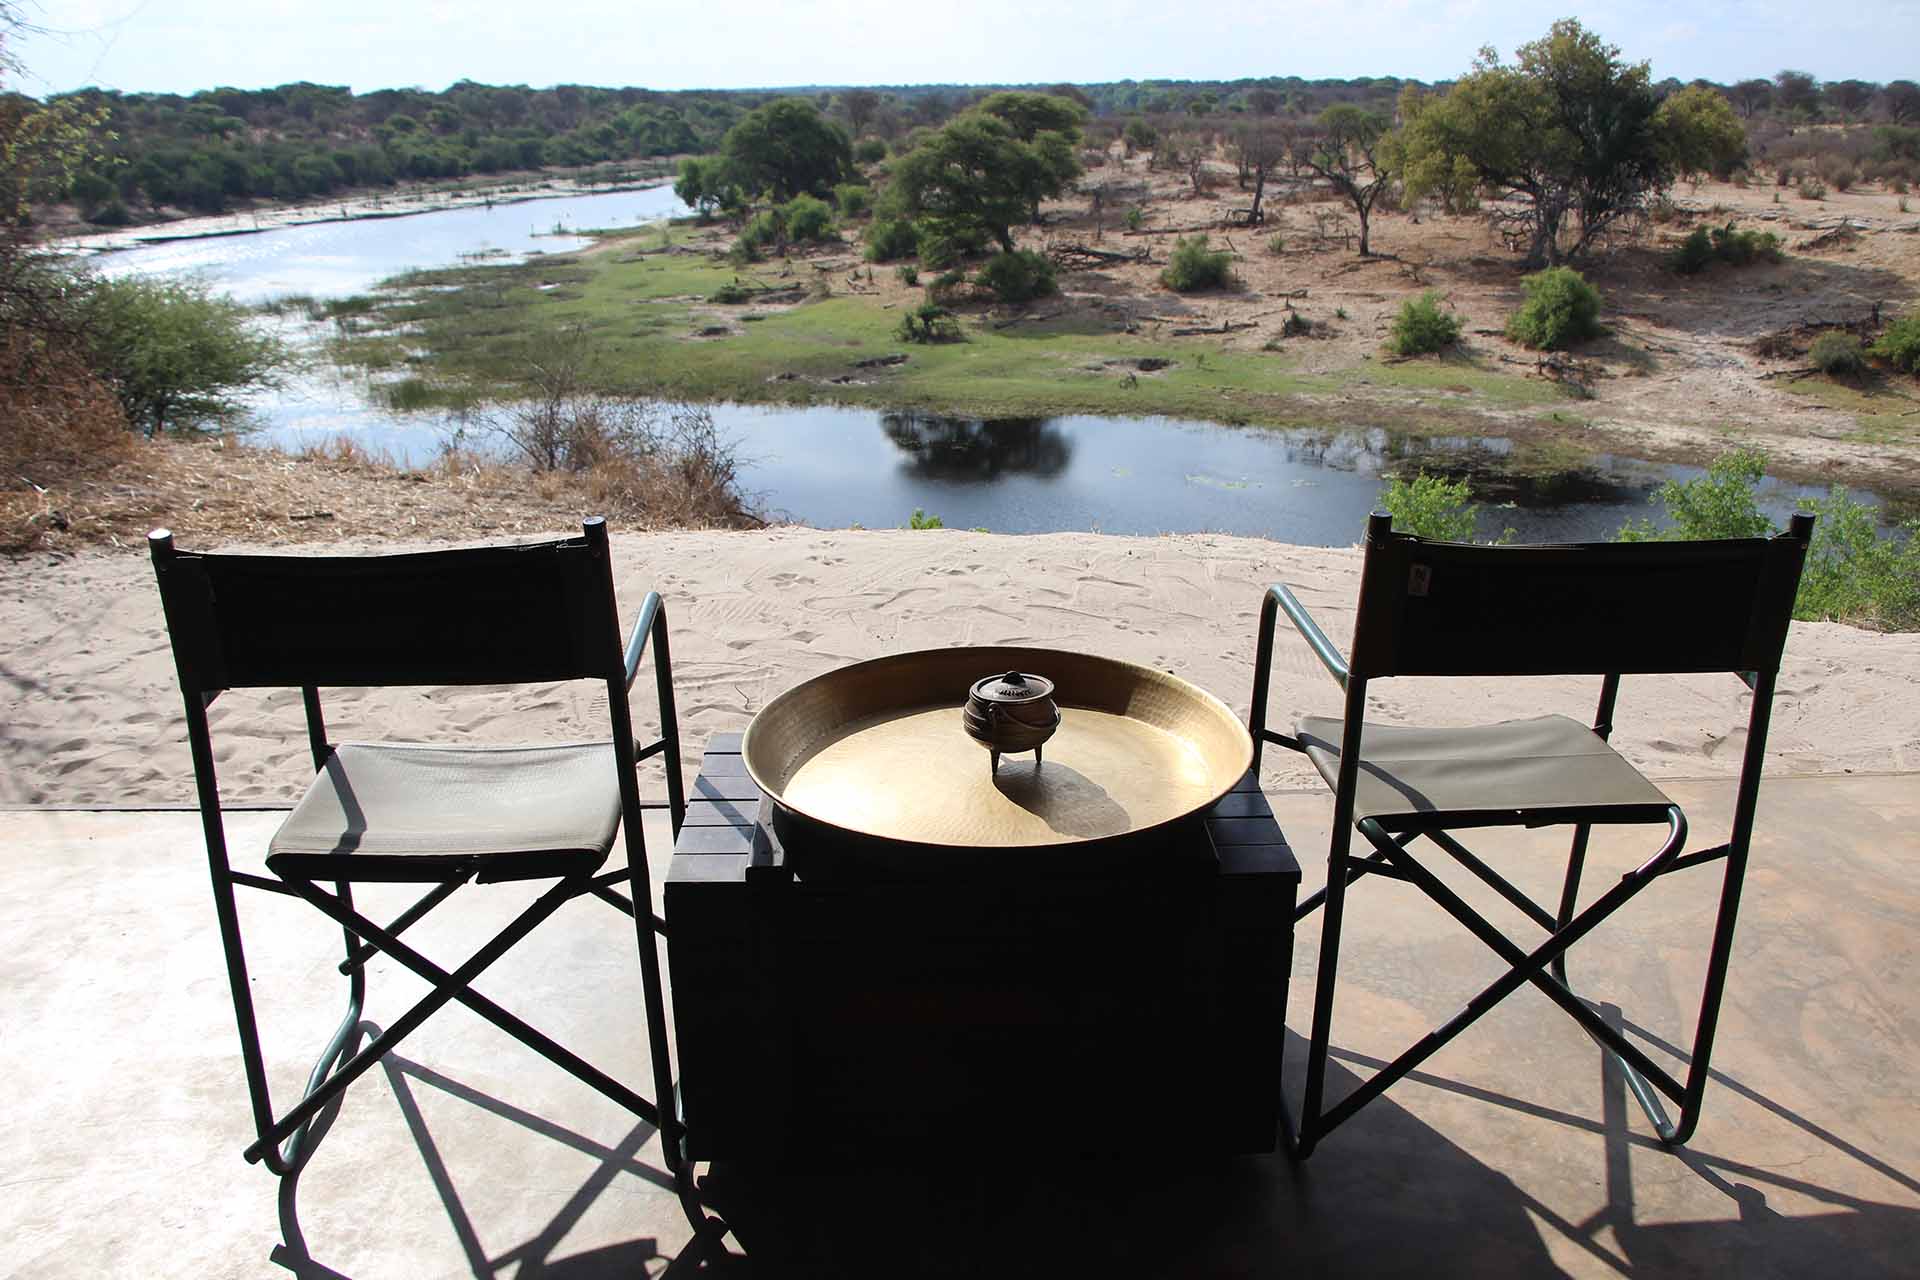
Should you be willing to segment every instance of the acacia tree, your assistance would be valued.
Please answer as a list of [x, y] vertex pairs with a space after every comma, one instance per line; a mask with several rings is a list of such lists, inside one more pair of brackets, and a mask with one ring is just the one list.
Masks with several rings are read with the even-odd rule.
[[1381, 145], [1389, 127], [1386, 119], [1348, 103], [1327, 108], [1318, 119], [1319, 135], [1300, 140], [1295, 154], [1301, 166], [1328, 182], [1355, 207], [1360, 226], [1358, 252], [1361, 257], [1370, 256], [1370, 217], [1376, 202], [1397, 175], [1392, 160], [1393, 148]]
[[1803, 71], [1784, 69], [1776, 73], [1774, 80], [1774, 104], [1782, 114], [1815, 114], [1817, 108], [1818, 80], [1811, 74]]
[[[1442, 96], [1415, 99], [1394, 149], [1405, 169], [1409, 197], [1417, 198], [1469, 172], [1479, 187], [1524, 200], [1529, 238], [1527, 265], [1555, 265], [1580, 258], [1615, 222], [1644, 208], [1684, 168], [1730, 168], [1739, 156], [1726, 153], [1740, 130], [1730, 108], [1710, 90], [1684, 90], [1670, 99], [1684, 109], [1664, 109], [1651, 84], [1647, 64], [1624, 64], [1617, 50], [1572, 18], [1556, 22], [1546, 37], [1521, 47], [1517, 64], [1504, 66], [1491, 49], [1483, 49], [1471, 71]], [[1563, 232], [1573, 231], [1572, 244], [1563, 246]]]
[[1751, 118], [1757, 111], [1765, 109], [1773, 98], [1773, 83], [1768, 79], [1748, 79], [1734, 84], [1726, 93], [1743, 118]]
[[1895, 80], [1887, 84], [1882, 92], [1882, 99], [1888, 119], [1896, 124], [1920, 118], [1920, 85], [1910, 80]]
[[881, 103], [881, 96], [871, 89], [852, 89], [843, 92], [839, 99], [840, 106], [847, 118], [851, 135], [856, 139], [864, 135]]
[[842, 127], [822, 116], [814, 104], [803, 99], [789, 98], [769, 103], [748, 113], [725, 134], [720, 150], [728, 179], [750, 193], [766, 192], [777, 202], [803, 193], [824, 194], [845, 178], [852, 172], [851, 142]]
[[[1041, 200], [1060, 195], [1081, 172], [1075, 151], [1083, 110], [1073, 103], [1043, 94], [996, 94], [928, 136], [895, 165], [888, 201], [934, 229], [963, 240], [990, 237], [1005, 251], [1013, 250], [1012, 227], [1036, 218]], [[1064, 111], [1029, 102], [1006, 101], [1014, 99], [1043, 99], [1061, 104]], [[1047, 128], [1047, 123], [1071, 123], [1068, 129]]]

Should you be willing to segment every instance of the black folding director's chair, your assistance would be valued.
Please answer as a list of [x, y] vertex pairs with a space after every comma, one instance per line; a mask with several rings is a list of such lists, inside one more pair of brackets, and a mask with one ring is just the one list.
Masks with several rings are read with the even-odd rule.
[[[349, 1085], [445, 1004], [456, 1000], [660, 1130], [669, 1168], [681, 1171], [657, 941], [641, 813], [636, 762], [663, 754], [672, 826], [677, 834], [684, 808], [666, 621], [658, 594], [648, 594], [624, 647], [620, 636], [606, 525], [586, 520], [582, 536], [534, 544], [381, 556], [319, 557], [196, 554], [177, 550], [165, 529], [148, 536], [183, 694], [213, 888], [257, 1136], [244, 1155], [284, 1177], [305, 1163], [314, 1121]], [[472, 988], [479, 975], [564, 903], [587, 894], [634, 917], [654, 1092], [651, 1102]], [[520, 747], [461, 747], [328, 741], [319, 693], [321, 686], [488, 685], [579, 679], [605, 680], [611, 741]], [[348, 1006], [297, 1103], [276, 1116], [269, 1094], [234, 893], [239, 886], [302, 898], [343, 927]], [[207, 708], [222, 691], [246, 687], [301, 688], [315, 778], [268, 846], [271, 877], [234, 870], [229, 863]], [[465, 962], [448, 971], [409, 946], [400, 935], [464, 885], [541, 879], [553, 885]], [[349, 1057], [361, 1023], [367, 961], [383, 952], [430, 983], [432, 991]], [[354, 881], [425, 883], [430, 891], [384, 926], [355, 909]], [[663, 734], [647, 746], [635, 744], [628, 693], [651, 641]], [[626, 867], [602, 873], [618, 829], [624, 831]]]
[[[1772, 539], [1505, 547], [1443, 543], [1392, 532], [1390, 517], [1377, 513], [1369, 520], [1351, 658], [1345, 661], [1288, 588], [1274, 585], [1263, 600], [1251, 716], [1256, 765], [1268, 741], [1308, 755], [1335, 793], [1326, 888], [1303, 900], [1295, 919], [1325, 909], [1302, 1105], [1296, 1122], [1283, 1106], [1291, 1149], [1304, 1159], [1324, 1137], [1523, 984], [1532, 984], [1565, 1010], [1614, 1058], [1663, 1142], [1684, 1144], [1698, 1123], [1753, 825], [1774, 687], [1812, 527], [1811, 516], [1795, 515], [1787, 532]], [[1346, 889], [1369, 873], [1402, 880], [1422, 890], [1510, 966], [1447, 1023], [1426, 1036], [1329, 1108], [1323, 1100]], [[1724, 867], [1699, 1016], [1683, 1082], [1661, 1067], [1568, 987], [1566, 950], [1660, 876], [1718, 860]], [[1685, 854], [1685, 814], [1607, 744], [1623, 673], [1736, 672], [1753, 691], [1731, 832], [1726, 843]], [[1560, 715], [1440, 731], [1365, 723], [1367, 688], [1372, 679], [1395, 676], [1500, 676], [1591, 673], [1603, 677], [1593, 727]], [[1464, 828], [1572, 825], [1570, 856], [1557, 909], [1549, 911], [1487, 865], [1451, 834]], [[1291, 737], [1265, 728], [1276, 615], [1282, 609], [1346, 693], [1344, 719], [1304, 717]], [[1665, 822], [1666, 840], [1652, 856], [1583, 908], [1577, 900], [1591, 826]], [[1546, 931], [1544, 939], [1526, 947], [1506, 936], [1415, 858], [1411, 845], [1423, 836]], [[1364, 858], [1349, 853], [1355, 828], [1373, 848]], [[1670, 1121], [1661, 1096], [1681, 1111]]]

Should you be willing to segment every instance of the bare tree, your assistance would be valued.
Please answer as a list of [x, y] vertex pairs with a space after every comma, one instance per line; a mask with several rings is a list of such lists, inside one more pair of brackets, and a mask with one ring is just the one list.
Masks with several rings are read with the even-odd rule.
[[1370, 257], [1370, 218], [1376, 202], [1395, 177], [1381, 144], [1389, 129], [1386, 119], [1351, 105], [1343, 104], [1327, 108], [1319, 118], [1320, 136], [1300, 139], [1292, 152], [1302, 166], [1332, 184], [1355, 208], [1359, 222], [1359, 257]]
[[1234, 132], [1232, 146], [1239, 169], [1252, 183], [1253, 197], [1248, 216], [1249, 225], [1264, 221], [1262, 202], [1268, 177], [1288, 162], [1290, 153], [1297, 143], [1299, 130], [1296, 125], [1268, 119], [1260, 119], [1237, 126]]

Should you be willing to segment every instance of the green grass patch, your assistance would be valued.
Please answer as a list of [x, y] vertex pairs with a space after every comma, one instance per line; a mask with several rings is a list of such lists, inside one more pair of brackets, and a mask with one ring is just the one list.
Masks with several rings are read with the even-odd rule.
[[1787, 381], [1783, 389], [1790, 394], [1803, 397], [1832, 409], [1853, 415], [1857, 426], [1857, 438], [1869, 443], [1899, 445], [1920, 443], [1920, 415], [1913, 412], [1920, 407], [1919, 398], [1878, 381], [1838, 382], [1819, 376], [1810, 376]]

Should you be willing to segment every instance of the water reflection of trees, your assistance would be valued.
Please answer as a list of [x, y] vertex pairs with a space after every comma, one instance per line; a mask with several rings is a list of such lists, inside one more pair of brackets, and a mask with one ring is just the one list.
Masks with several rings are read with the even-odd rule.
[[1060, 474], [1071, 461], [1072, 445], [1066, 434], [1046, 418], [969, 419], [910, 412], [882, 413], [880, 422], [888, 439], [907, 456], [907, 470], [918, 478], [954, 482], [990, 482], [1007, 472], [1048, 478]]

